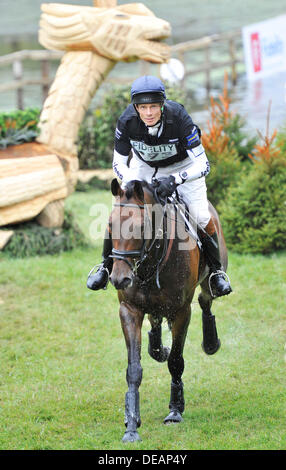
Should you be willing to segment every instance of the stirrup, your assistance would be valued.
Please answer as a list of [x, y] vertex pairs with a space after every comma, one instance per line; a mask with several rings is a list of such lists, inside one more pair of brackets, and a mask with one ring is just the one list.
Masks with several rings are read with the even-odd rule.
[[109, 278], [110, 274], [108, 269], [102, 264], [104, 263], [100, 263], [96, 265], [95, 265], [90, 271], [87, 277], [88, 278], [89, 278], [95, 269], [98, 268], [97, 271], [100, 267], [101, 269], [106, 271], [108, 275], [108, 279], [106, 285], [101, 289], [106, 290], [107, 288], [107, 286], [109, 282]]
[[212, 297], [215, 298], [218, 296], [214, 295], [213, 291], [211, 287], [211, 283], [210, 282], [213, 276], [220, 274], [221, 274], [225, 277], [229, 284], [230, 284], [230, 280], [229, 277], [224, 271], [220, 270], [215, 270], [217, 271], [212, 272], [209, 277], [208, 283], [209, 285], [209, 289]]

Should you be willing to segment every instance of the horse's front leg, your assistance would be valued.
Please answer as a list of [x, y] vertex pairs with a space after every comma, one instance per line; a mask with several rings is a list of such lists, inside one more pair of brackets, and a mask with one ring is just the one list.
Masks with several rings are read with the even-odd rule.
[[124, 302], [121, 302], [120, 307], [120, 319], [126, 343], [128, 355], [128, 364], [126, 376], [128, 386], [128, 390], [125, 397], [125, 419], [126, 431], [123, 437], [123, 442], [132, 442], [141, 440], [137, 430], [141, 423], [139, 405], [139, 389], [142, 379], [142, 369], [140, 361], [141, 357], [141, 329], [144, 315], [141, 311], [130, 305]]
[[184, 367], [183, 351], [186, 337], [191, 315], [191, 310], [189, 305], [187, 305], [177, 312], [175, 320], [172, 323], [172, 345], [168, 361], [168, 367], [172, 378], [171, 383], [171, 390], [169, 406], [170, 413], [164, 420], [164, 424], [175, 423], [182, 421], [182, 414], [184, 410], [184, 394], [182, 378]]
[[151, 331], [148, 332], [149, 339], [148, 348], [148, 352], [150, 356], [154, 359], [159, 362], [164, 362], [168, 359], [170, 351], [169, 347], [164, 347], [162, 343], [162, 330], [161, 326], [162, 322], [162, 317], [154, 317], [151, 315], [148, 316], [151, 326]]

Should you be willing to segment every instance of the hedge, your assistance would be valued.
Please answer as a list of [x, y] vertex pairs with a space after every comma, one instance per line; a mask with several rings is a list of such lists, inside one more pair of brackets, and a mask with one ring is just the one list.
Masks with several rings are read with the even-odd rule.
[[15, 258], [22, 258], [32, 256], [39, 256], [48, 254], [53, 255], [65, 251], [69, 251], [77, 247], [81, 247], [88, 246], [88, 243], [77, 224], [75, 223], [73, 215], [68, 211], [66, 211], [63, 226], [59, 228], [48, 228], [40, 226], [34, 221], [13, 225], [14, 234], [4, 248], [3, 252], [9, 256]]
[[250, 171], [236, 185], [229, 187], [225, 199], [218, 206], [228, 247], [240, 253], [257, 253], [268, 254], [286, 248], [286, 133], [282, 131], [276, 136], [276, 130], [270, 138], [266, 135], [263, 139], [263, 143], [256, 145], [253, 154], [249, 155], [253, 163]]

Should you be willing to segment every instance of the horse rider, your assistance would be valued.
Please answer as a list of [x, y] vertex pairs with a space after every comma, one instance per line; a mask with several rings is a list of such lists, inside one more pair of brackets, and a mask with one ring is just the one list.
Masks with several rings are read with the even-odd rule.
[[[166, 198], [178, 193], [196, 220], [204, 253], [211, 272], [210, 276], [211, 288], [214, 297], [226, 295], [232, 291], [228, 278], [222, 268], [217, 232], [208, 208], [207, 192], [205, 177], [210, 172], [210, 165], [200, 139], [201, 133], [199, 128], [192, 120], [182, 104], [166, 99], [165, 87], [159, 78], [147, 75], [139, 78], [133, 82], [131, 89], [131, 102], [119, 118], [115, 132], [115, 144], [113, 160], [113, 169], [122, 182], [122, 189], [131, 180], [144, 180], [151, 183], [156, 176], [157, 186], [157, 196]], [[111, 273], [113, 260], [109, 258], [112, 248], [112, 242], [109, 236], [105, 236], [103, 251], [103, 260], [96, 272], [91, 271], [88, 278], [87, 287], [93, 290], [101, 289], [106, 287]], [[129, 152], [132, 151], [132, 157], [128, 167]]]

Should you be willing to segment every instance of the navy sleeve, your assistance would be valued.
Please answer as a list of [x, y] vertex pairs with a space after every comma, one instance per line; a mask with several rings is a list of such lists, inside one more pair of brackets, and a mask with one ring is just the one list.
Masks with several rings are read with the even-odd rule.
[[126, 156], [128, 156], [131, 149], [131, 146], [129, 136], [126, 128], [126, 124], [125, 124], [119, 119], [117, 123], [117, 126], [115, 132], [115, 150], [120, 154]]
[[117, 126], [115, 132], [115, 149], [120, 155], [128, 156], [130, 152], [131, 148], [129, 130], [128, 132], [130, 122], [137, 117], [137, 115], [132, 104], [130, 104], [120, 116], [117, 122]]

